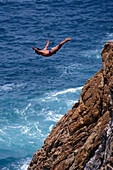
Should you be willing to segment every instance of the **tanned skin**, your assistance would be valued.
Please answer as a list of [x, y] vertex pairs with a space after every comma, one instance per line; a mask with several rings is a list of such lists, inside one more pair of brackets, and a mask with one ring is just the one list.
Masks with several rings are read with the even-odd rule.
[[32, 47], [33, 51], [34, 49], [35, 51], [38, 55], [41, 55], [45, 57], [49, 57], [56, 53], [62, 46], [62, 45], [68, 41], [72, 40], [70, 39], [72, 38], [66, 38], [65, 40], [60, 43], [60, 44], [55, 47], [52, 48], [50, 52], [49, 53], [49, 49], [48, 51], [47, 49], [49, 45], [49, 39], [47, 39], [47, 43], [44, 49], [42, 50], [40, 50], [36, 48]]

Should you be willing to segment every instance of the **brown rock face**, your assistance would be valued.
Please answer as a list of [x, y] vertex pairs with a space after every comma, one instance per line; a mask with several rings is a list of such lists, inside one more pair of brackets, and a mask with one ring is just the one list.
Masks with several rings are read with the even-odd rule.
[[[56, 125], [51, 132], [44, 142], [42, 149], [35, 152], [28, 168], [28, 170], [80, 170], [84, 169], [89, 160], [94, 156], [95, 152], [98, 148], [102, 141], [104, 133], [104, 130], [107, 126], [113, 114], [113, 42], [107, 42], [104, 47], [101, 53], [102, 59], [103, 68], [98, 72], [90, 79], [86, 83], [82, 90], [78, 103], [75, 104], [61, 119]], [[108, 161], [111, 168], [113, 164], [113, 158], [110, 157]], [[101, 160], [100, 165], [98, 169], [101, 167], [103, 160]], [[113, 141], [111, 141], [112, 143], [110, 146], [112, 147]]]

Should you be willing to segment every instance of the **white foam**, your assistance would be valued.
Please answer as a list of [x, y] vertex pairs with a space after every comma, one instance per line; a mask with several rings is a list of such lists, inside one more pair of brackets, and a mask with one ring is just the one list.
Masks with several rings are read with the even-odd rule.
[[97, 59], [101, 58], [101, 56], [99, 55], [97, 55]]
[[23, 83], [15, 85], [15, 87], [19, 88], [20, 87], [25, 87], [26, 85], [26, 83]]
[[107, 33], [107, 35], [109, 38], [113, 38], [113, 33]]
[[19, 114], [19, 110], [16, 108], [14, 108], [15, 112], [15, 113]]
[[47, 100], [43, 99], [42, 98], [42, 102], [45, 102]]
[[[22, 160], [15, 163], [13, 163], [12, 162], [11, 167], [13, 167], [13, 169], [23, 170], [27, 170], [27, 169], [32, 158], [28, 157], [29, 158], [23, 159]], [[3, 169], [1, 170], [10, 170], [8, 168], [6, 169], [1, 168]], [[6, 168], [5, 166], [4, 168]]]
[[0, 142], [4, 142], [5, 144], [5, 140], [3, 140], [0, 136]]
[[73, 107], [71, 106], [79, 101], [69, 100], [67, 102], [67, 106], [69, 107]]
[[13, 83], [11, 84], [6, 84], [2, 86], [0, 86], [0, 91], [4, 90], [5, 91], [12, 90], [14, 85]]
[[42, 134], [41, 128], [40, 130], [37, 124], [39, 124], [39, 122], [37, 122], [36, 124], [35, 122], [35, 127], [38, 132], [39, 132], [41, 136], [45, 136]]
[[34, 144], [34, 142], [32, 141], [27, 141], [29, 142], [27, 143]]
[[52, 115], [52, 111], [48, 111], [50, 112], [47, 114], [51, 116]]
[[9, 168], [5, 167], [0, 170], [11, 170]]
[[28, 126], [23, 126], [22, 129], [22, 134], [26, 134], [29, 130], [30, 132], [30, 128], [26, 127]]
[[53, 128], [54, 124], [51, 124], [49, 128], [49, 130], [50, 132]]
[[21, 170], [27, 170], [28, 166], [28, 164], [26, 162], [21, 168]]
[[[42, 99], [42, 102], [51, 101], [58, 101], [58, 100], [57, 96], [56, 99], [54, 95], [51, 96], [47, 97], [44, 98], [46, 99]], [[51, 95], [50, 93], [49, 95]], [[53, 99], [53, 97], [54, 97], [54, 98]]]
[[15, 89], [22, 87], [25, 87], [26, 83], [24, 85], [23, 83], [15, 85], [16, 84], [12, 83], [10, 84], [6, 84], [2, 86], [0, 86], [0, 91], [13, 91], [11, 90]]
[[69, 93], [69, 92], [74, 93], [74, 92], [77, 93], [77, 91], [82, 90], [83, 86], [81, 87], [76, 88], [72, 88], [62, 91], [58, 92], [54, 94], [53, 95], [53, 96], [57, 96], [57, 95]]
[[25, 115], [27, 113], [25, 113], [31, 105], [31, 103], [29, 103], [26, 107], [21, 113], [21, 115]]
[[8, 127], [5, 126], [4, 128], [5, 130], [10, 128], [11, 129], [19, 129], [23, 127], [21, 126], [15, 125], [17, 126], [6, 126]]
[[19, 168], [22, 170], [27, 170], [28, 167], [31, 160], [31, 158], [26, 158], [28, 159], [24, 161], [22, 166]]
[[49, 111], [49, 112], [46, 116], [46, 121], [52, 121], [57, 122], [64, 116], [61, 114], [55, 114], [55, 115], [51, 112], [53, 111]]
[[0, 128], [0, 133], [4, 135], [7, 134], [1, 129]]

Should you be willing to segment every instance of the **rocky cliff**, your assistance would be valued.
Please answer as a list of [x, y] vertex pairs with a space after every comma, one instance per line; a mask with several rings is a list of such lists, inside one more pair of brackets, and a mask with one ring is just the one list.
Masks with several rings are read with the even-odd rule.
[[61, 119], [56, 125], [51, 132], [44, 142], [42, 149], [35, 152], [28, 168], [28, 170], [42, 170], [40, 169], [47, 170], [81, 170], [83, 169], [87, 170], [108, 169], [113, 169], [113, 109], [113, 42], [108, 41], [105, 45], [101, 53], [102, 57], [102, 61], [103, 67], [90, 79], [86, 83], [82, 90], [79, 100]]

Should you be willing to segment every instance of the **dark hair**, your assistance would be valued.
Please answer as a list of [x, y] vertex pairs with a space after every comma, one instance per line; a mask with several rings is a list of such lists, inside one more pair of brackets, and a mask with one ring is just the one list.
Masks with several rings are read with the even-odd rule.
[[36, 49], [40, 50], [42, 49], [38, 48]]
[[42, 54], [43, 53], [36, 50], [34, 51], [39, 55], [40, 55]]

